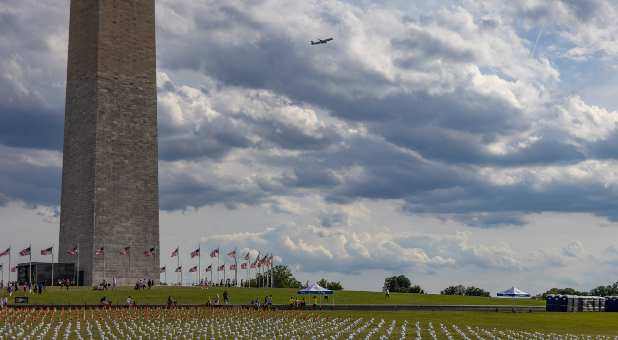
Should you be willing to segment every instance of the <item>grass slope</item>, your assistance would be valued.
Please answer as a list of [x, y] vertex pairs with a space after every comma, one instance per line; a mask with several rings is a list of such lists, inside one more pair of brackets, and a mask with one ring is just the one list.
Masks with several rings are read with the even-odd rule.
[[[204, 304], [210, 297], [214, 298], [218, 293], [221, 298], [224, 288], [213, 288], [207, 289], [183, 287], [156, 287], [150, 290], [137, 291], [130, 288], [118, 288], [114, 290], [102, 291], [94, 291], [90, 288], [71, 288], [67, 290], [49, 287], [42, 295], [19, 293], [13, 296], [30, 296], [30, 304], [98, 304], [101, 297], [105, 296], [115, 304], [124, 304], [129, 294], [140, 304], [165, 304], [167, 297], [172, 296], [179, 304]], [[335, 302], [339, 304], [409, 304], [434, 305], [544, 305], [544, 301], [534, 300], [518, 300], [476, 297], [405, 294], [392, 293], [391, 298], [387, 300], [382, 293], [376, 292], [346, 291], [335, 292]], [[291, 296], [296, 295], [296, 289], [228, 288], [231, 304], [245, 304], [258, 297], [262, 300], [265, 295], [272, 295], [275, 304], [286, 304]]]

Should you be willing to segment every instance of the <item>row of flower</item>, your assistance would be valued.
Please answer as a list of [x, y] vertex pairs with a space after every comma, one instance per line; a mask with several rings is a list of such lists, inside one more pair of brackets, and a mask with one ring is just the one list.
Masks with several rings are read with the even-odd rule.
[[562, 334], [499, 329], [487, 329], [465, 325], [456, 325], [439, 321], [428, 321], [387, 320], [379, 318], [343, 317], [328, 316], [298, 312], [265, 311], [230, 309], [154, 309], [117, 310], [10, 310], [0, 311], [0, 339], [117, 339], [146, 338], [169, 339], [187, 338], [222, 339], [254, 339], [258, 338], [281, 339], [460, 339], [469, 340], [496, 339], [510, 339], [567, 340], [583, 339], [616, 340], [618, 337]]

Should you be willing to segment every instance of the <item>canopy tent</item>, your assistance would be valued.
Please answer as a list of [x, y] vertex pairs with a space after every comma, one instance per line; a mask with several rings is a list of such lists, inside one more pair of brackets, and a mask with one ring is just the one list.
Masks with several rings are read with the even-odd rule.
[[320, 286], [316, 283], [315, 283], [311, 285], [310, 286], [300, 290], [297, 293], [300, 295], [330, 295], [334, 294], [334, 291], [332, 290], [327, 289]]
[[526, 297], [530, 297], [532, 296], [528, 293], [523, 291], [515, 287], [511, 288], [501, 292], [498, 292], [497, 295], [499, 297], [522, 297], [522, 298]]
[[324, 288], [319, 285], [316, 282], [308, 287], [301, 289], [297, 292], [297, 294], [302, 295], [319, 295], [321, 296], [320, 300], [327, 299], [328, 299], [328, 295], [333, 295], [332, 302], [333, 306], [335, 302], [334, 299], [334, 291], [329, 289]]

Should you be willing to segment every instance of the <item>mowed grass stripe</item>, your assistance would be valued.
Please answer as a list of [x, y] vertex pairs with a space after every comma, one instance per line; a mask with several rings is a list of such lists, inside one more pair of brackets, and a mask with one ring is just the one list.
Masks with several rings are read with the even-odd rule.
[[[125, 287], [104, 291], [96, 291], [86, 287], [63, 289], [49, 286], [42, 295], [19, 292], [12, 296], [29, 296], [31, 304], [98, 304], [101, 298], [105, 296], [115, 304], [124, 304], [128, 296], [132, 296], [138, 304], [165, 304], [169, 295], [180, 304], [205, 304], [210, 296], [213, 300], [218, 294], [222, 302], [224, 288], [172, 287], [158, 287], [138, 291], [131, 288]], [[404, 304], [427, 305], [520, 305], [543, 306], [545, 301], [539, 300], [505, 299], [478, 297], [406, 294], [393, 292], [388, 300], [381, 292], [345, 291], [340, 291], [335, 293], [334, 299], [336, 304]], [[296, 296], [297, 289], [238, 288], [228, 288], [231, 304], [246, 304], [259, 297], [261, 302], [266, 295], [272, 295], [274, 304], [287, 304], [290, 297]], [[312, 297], [306, 296], [307, 305], [312, 303]], [[332, 303], [333, 297], [329, 297], [328, 303]]]

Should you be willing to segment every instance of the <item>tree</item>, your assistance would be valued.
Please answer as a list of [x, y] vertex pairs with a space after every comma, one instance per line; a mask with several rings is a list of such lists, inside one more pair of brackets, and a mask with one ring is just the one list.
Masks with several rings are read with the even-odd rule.
[[339, 282], [332, 281], [330, 282], [329, 282], [326, 288], [330, 289], [331, 290], [337, 291], [339, 290], [343, 290], [343, 287], [341, 283]]
[[490, 293], [484, 290], [473, 286], [467, 287], [461, 285], [452, 286], [448, 287], [441, 292], [442, 295], [451, 295], [472, 296], [482, 296], [489, 297]]
[[400, 276], [395, 276], [386, 278], [384, 282], [384, 288], [392, 292], [413, 293], [424, 294], [424, 290], [418, 285], [412, 286], [410, 279], [403, 275], [398, 275]]
[[572, 288], [552, 288], [544, 293], [543, 296], [544, 300], [548, 295], [569, 295], [586, 296], [590, 294], [588, 292], [584, 292], [578, 291]]
[[331, 290], [343, 290], [343, 287], [340, 282], [330, 281], [329, 281], [324, 278], [322, 278], [316, 283], [320, 286]]
[[256, 278], [250, 279], [251, 286], [257, 286], [258, 282], [262, 282], [266, 281], [262, 278], [268, 278], [272, 269], [273, 274], [273, 284], [275, 288], [301, 288], [301, 283], [294, 277], [292, 273], [287, 266], [282, 265], [278, 265], [262, 274], [257, 274]]
[[465, 293], [466, 296], [477, 296], [488, 297], [490, 296], [490, 292], [483, 290], [483, 289], [471, 286], [469, 287], [467, 287]]
[[450, 286], [443, 290], [440, 294], [443, 295], [465, 295], [466, 291], [466, 287], [462, 285], [457, 285], [455, 286]]
[[589, 295], [598, 296], [618, 296], [618, 282], [614, 282], [616, 283], [606, 286], [600, 286], [591, 290]]

